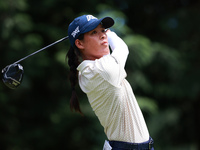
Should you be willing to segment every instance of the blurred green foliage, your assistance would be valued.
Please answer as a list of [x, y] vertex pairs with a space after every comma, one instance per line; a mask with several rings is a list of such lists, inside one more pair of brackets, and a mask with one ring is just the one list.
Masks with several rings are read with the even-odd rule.
[[[25, 0], [0, 0], [0, 68], [4, 68], [7, 65], [67, 35], [67, 28], [69, 23], [76, 17], [83, 14], [92, 14], [98, 17], [110, 16], [114, 18], [116, 23], [111, 30], [115, 31], [128, 45], [130, 52], [126, 65], [127, 77], [132, 86], [137, 99], [146, 120], [149, 131], [155, 142], [155, 149], [170, 150], [200, 150], [199, 128], [200, 124], [200, 69], [199, 52], [200, 46], [200, 3], [196, 0], [158, 1], [160, 0], [148, 1], [124, 0], [126, 1], [112, 0], [103, 1], [97, 0], [74, 1], [64, 0], [45, 0], [41, 1]], [[85, 94], [77, 87], [79, 98], [84, 116], [71, 112], [69, 108], [69, 100], [71, 92], [70, 85], [68, 79], [69, 68], [66, 63], [65, 56], [69, 47], [69, 41], [64, 41], [20, 63], [24, 66], [25, 73], [23, 81], [19, 88], [15, 90], [10, 90], [2, 83], [0, 83], [0, 150], [44, 150], [48, 149], [91, 150], [101, 150], [106, 137], [102, 127], [90, 107]]]

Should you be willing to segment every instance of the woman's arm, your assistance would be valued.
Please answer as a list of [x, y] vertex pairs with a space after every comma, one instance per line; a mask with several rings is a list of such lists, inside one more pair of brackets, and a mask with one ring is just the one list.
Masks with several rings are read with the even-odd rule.
[[111, 54], [117, 61], [119, 63], [123, 66], [121, 67], [124, 67], [128, 56], [129, 51], [127, 46], [125, 42], [119, 37], [118, 38], [117, 34], [109, 30], [107, 31], [108, 41], [109, 42], [112, 52], [112, 54]]

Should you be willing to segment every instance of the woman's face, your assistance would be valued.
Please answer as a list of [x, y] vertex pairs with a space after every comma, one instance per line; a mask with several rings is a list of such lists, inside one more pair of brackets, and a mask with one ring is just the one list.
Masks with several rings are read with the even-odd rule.
[[104, 27], [100, 24], [95, 28], [95, 29], [84, 34], [84, 39], [82, 40], [77, 39], [75, 42], [76, 45], [79, 49], [82, 55], [82, 58], [85, 60], [93, 60], [98, 59], [110, 53], [108, 41], [106, 31]]

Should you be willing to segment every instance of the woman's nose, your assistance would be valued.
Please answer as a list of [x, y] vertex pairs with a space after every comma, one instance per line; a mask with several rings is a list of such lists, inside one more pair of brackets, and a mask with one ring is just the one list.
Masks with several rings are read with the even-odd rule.
[[101, 31], [100, 35], [100, 39], [103, 39], [107, 36], [106, 33], [102, 33]]

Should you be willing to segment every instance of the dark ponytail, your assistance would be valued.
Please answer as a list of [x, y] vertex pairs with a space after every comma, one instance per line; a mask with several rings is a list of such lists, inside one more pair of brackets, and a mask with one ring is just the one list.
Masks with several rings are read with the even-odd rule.
[[74, 110], [82, 114], [81, 110], [80, 109], [78, 98], [75, 88], [78, 82], [78, 73], [77, 68], [80, 63], [77, 55], [75, 52], [75, 49], [71, 46], [68, 52], [66, 57], [68, 57], [68, 64], [70, 68], [69, 76], [70, 84], [71, 82], [72, 94], [70, 100], [70, 107], [72, 111]]
[[[78, 73], [77, 68], [80, 63], [79, 59], [80, 55], [80, 53], [77, 47], [75, 46], [73, 47], [71, 46], [66, 56], [67, 59], [68, 57], [68, 64], [70, 68], [69, 78], [71, 85], [72, 90], [72, 94], [70, 100], [70, 108], [72, 112], [74, 110], [80, 113], [81, 115], [82, 113], [82, 112], [79, 105], [79, 102], [77, 94], [75, 88], [78, 82]], [[78, 39], [83, 39], [83, 35], [80, 35]]]

